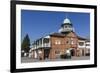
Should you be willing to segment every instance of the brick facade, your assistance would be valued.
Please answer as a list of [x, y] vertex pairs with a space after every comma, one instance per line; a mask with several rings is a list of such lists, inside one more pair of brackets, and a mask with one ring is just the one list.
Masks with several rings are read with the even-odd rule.
[[[54, 52], [59, 51], [60, 51], [60, 54], [65, 54], [67, 49], [68, 49], [72, 48], [74, 51], [74, 57], [76, 55], [76, 51], [77, 47], [78, 39], [75, 33], [74, 32], [70, 32], [68, 35], [62, 36], [51, 36], [50, 40], [51, 42], [51, 48], [50, 55], [50, 59], [55, 59], [56, 57], [56, 53]], [[57, 39], [59, 41], [61, 42], [57, 44], [56, 43]], [[73, 43], [71, 43], [72, 40]]]

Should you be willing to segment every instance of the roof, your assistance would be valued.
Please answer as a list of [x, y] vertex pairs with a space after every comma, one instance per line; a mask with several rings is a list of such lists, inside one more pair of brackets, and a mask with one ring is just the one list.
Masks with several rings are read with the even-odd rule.
[[63, 22], [64, 24], [67, 23], [71, 24], [71, 21], [67, 18], [66, 19], [65, 18]]
[[56, 36], [61, 37], [65, 37], [65, 35], [61, 33], [53, 33], [49, 35], [52, 36]]
[[66, 20], [65, 18], [61, 26], [62, 27], [66, 25], [71, 25], [72, 27], [72, 24], [70, 20], [71, 19], [66, 18]]
[[89, 41], [91, 40], [83, 37], [77, 36], [79, 40], [84, 40]]
[[68, 32], [64, 33], [66, 34], [62, 33], [53, 33], [49, 35], [52, 36], [64, 37], [70, 33], [72, 33], [70, 32], [76, 33], [72, 31]]
[[90, 42], [90, 39], [87, 39], [86, 42]]

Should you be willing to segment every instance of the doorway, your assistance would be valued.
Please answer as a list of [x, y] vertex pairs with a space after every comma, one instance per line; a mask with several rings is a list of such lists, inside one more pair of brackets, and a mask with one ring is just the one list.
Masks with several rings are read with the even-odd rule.
[[82, 51], [82, 56], [84, 56], [84, 48]]
[[75, 56], [75, 50], [73, 48], [71, 51], [71, 56]]
[[49, 57], [50, 49], [44, 49], [44, 59], [48, 59]]

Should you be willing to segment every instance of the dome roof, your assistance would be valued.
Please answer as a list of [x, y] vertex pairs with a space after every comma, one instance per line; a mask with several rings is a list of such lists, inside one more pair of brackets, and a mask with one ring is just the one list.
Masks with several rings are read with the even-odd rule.
[[65, 20], [64, 18], [63, 24], [67, 23], [71, 24], [71, 22], [67, 17]]

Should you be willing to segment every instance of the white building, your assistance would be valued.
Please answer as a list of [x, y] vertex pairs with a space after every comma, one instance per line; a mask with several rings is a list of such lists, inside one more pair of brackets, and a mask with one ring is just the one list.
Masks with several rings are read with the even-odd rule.
[[86, 56], [90, 55], [90, 41], [89, 40], [84, 38], [78, 37], [79, 38], [78, 43], [78, 49], [80, 53], [80, 56]]

